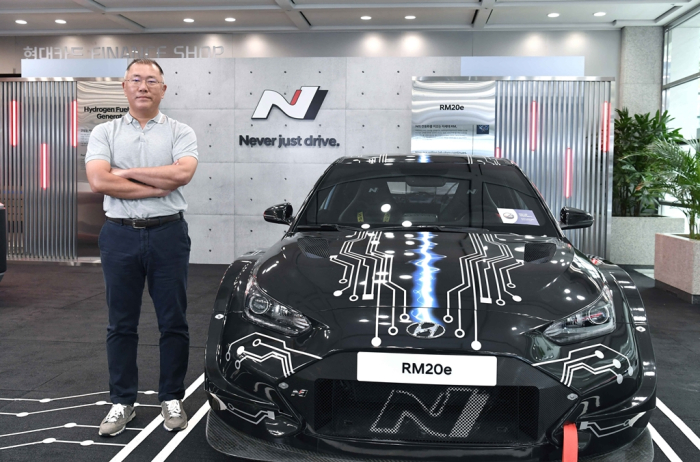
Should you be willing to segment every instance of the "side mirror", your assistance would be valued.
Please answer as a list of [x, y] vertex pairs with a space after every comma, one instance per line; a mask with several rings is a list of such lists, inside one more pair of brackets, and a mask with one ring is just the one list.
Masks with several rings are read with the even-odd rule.
[[560, 214], [560, 228], [563, 230], [585, 228], [592, 226], [594, 219], [592, 215], [584, 210], [567, 207], [562, 207]]
[[272, 223], [276, 223], [290, 225], [293, 219], [293, 206], [289, 203], [283, 203], [270, 207], [266, 209], [263, 216], [265, 220]]

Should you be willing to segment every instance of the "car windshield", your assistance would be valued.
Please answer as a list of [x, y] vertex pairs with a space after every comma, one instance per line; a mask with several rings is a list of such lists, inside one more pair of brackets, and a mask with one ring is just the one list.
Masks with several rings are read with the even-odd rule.
[[301, 229], [317, 226], [332, 229], [332, 225], [349, 226], [357, 228], [412, 227], [479, 228], [494, 232], [554, 236], [558, 235], [550, 214], [543, 206], [531, 184], [515, 166], [449, 162], [422, 163], [401, 161], [385, 163], [351, 162], [335, 164], [325, 176], [309, 199], [296, 224]]

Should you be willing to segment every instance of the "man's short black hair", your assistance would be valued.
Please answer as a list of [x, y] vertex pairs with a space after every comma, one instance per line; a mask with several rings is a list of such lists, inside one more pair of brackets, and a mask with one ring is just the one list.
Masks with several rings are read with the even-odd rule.
[[126, 72], [128, 73], [129, 69], [135, 64], [141, 64], [152, 65], [156, 66], [159, 71], [160, 71], [161, 76], [164, 76], [164, 73], [160, 65], [154, 60], [146, 58], [137, 58], [132, 61], [127, 67]]

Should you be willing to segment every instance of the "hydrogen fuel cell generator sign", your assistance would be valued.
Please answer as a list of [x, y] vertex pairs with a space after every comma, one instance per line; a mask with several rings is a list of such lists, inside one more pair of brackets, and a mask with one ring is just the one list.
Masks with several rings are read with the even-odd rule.
[[78, 206], [77, 241], [78, 257], [94, 257], [99, 255], [99, 250], [97, 245], [99, 233], [104, 220], [103, 201], [104, 195], [93, 193], [87, 179], [85, 161], [88, 144], [92, 130], [98, 125], [121, 117], [128, 112], [128, 101], [123, 91], [121, 82], [113, 81], [88, 81], [77, 83], [77, 99], [74, 110], [77, 111], [78, 129], [77, 196]]
[[103, 82], [78, 82], [77, 112], [78, 118], [78, 166], [79, 170], [85, 171], [85, 159], [88, 143], [92, 130], [99, 124], [121, 117], [128, 112], [128, 101], [123, 91], [121, 82], [111, 81]]

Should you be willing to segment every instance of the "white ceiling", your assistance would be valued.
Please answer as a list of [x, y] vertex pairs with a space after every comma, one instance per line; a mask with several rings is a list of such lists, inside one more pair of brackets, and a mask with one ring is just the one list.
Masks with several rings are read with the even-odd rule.
[[[627, 26], [664, 26], [700, 5], [700, 0], [386, 0], [360, 2], [349, 0], [99, 0], [0, 0], [0, 35], [40, 35], [154, 33], [205, 33], [394, 30], [554, 30], [559, 29], [596, 30], [617, 29]], [[548, 18], [548, 13], [560, 13], [558, 18]], [[594, 17], [595, 12], [606, 12], [604, 17]], [[55, 19], [64, 19], [66, 24], [56, 24]], [[17, 19], [27, 21], [25, 25], [16, 24]], [[193, 23], [184, 23], [185, 18], [195, 19]], [[235, 22], [226, 22], [224, 18], [236, 18]], [[362, 20], [361, 16], [371, 16], [371, 20]], [[404, 18], [410, 15], [416, 18], [411, 20]]]

